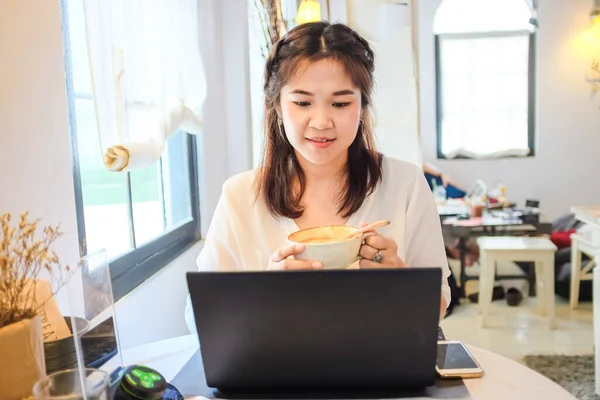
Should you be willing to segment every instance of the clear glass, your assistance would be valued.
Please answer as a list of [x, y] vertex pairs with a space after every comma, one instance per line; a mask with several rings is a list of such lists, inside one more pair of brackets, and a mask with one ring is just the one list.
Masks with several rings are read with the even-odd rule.
[[[43, 378], [36, 383], [33, 388], [33, 396], [35, 400], [77, 400], [81, 399], [92, 400], [108, 400], [107, 392], [109, 380], [108, 374], [101, 370], [89, 368], [84, 370], [81, 375], [79, 369], [70, 369], [57, 372]], [[85, 390], [82, 389], [81, 380], [85, 376]]]
[[79, 310], [71, 314], [84, 316], [89, 325], [88, 329], [84, 332], [75, 332], [74, 336], [76, 348], [78, 353], [78, 363], [81, 369], [86, 368], [97, 368], [109, 366], [113, 369], [117, 366], [122, 366], [122, 353], [118, 337], [117, 325], [110, 271], [105, 249], [89, 254], [82, 259], [81, 266], [81, 284], [79, 287], [71, 285], [69, 294], [72, 308], [83, 307], [83, 310]]
[[433, 193], [436, 204], [441, 205], [445, 204], [447, 195], [446, 190], [442, 184], [437, 185], [437, 183], [434, 187]]

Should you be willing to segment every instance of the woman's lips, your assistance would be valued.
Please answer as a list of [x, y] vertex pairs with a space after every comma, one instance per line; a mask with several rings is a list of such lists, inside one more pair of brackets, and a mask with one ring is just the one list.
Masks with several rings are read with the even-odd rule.
[[311, 138], [307, 138], [308, 142], [315, 147], [321, 149], [330, 147], [335, 139], [334, 138], [320, 137], [313, 137]]

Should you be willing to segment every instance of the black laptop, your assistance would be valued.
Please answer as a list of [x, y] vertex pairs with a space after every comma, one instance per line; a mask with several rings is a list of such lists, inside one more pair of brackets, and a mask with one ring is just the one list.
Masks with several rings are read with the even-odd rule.
[[237, 272], [189, 272], [187, 276], [207, 385], [222, 392], [236, 392], [270, 390], [384, 390], [398, 388], [422, 388], [434, 384], [441, 288], [441, 268], [407, 268], [406, 269]]

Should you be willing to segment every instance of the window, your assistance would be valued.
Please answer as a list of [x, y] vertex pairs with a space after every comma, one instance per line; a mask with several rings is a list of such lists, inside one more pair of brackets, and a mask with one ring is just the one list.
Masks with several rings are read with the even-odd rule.
[[437, 11], [434, 24], [437, 95], [437, 136], [438, 158], [487, 158], [513, 156], [533, 156], [535, 151], [535, 96], [534, 76], [535, 64], [535, 35], [532, 31], [532, 12], [525, 0], [445, 0]]
[[104, 166], [97, 128], [87, 51], [83, 9], [83, 0], [62, 0], [66, 71], [74, 168], [75, 193], [81, 256], [89, 254], [104, 248], [110, 261], [110, 269], [115, 299], [119, 299], [180, 254], [200, 238], [199, 219], [198, 181], [196, 163], [196, 142], [194, 136], [181, 131], [170, 138], [159, 162], [145, 168], [126, 173], [110, 172]]

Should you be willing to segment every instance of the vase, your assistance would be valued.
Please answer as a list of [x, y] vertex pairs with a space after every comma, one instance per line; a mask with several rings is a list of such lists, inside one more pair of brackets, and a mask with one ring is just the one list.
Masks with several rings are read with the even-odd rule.
[[33, 318], [25, 320], [0, 328], [0, 399], [7, 400], [19, 400], [31, 396], [34, 383], [45, 376], [45, 363], [41, 321], [40, 315]]

